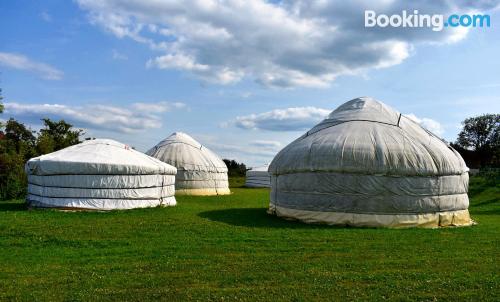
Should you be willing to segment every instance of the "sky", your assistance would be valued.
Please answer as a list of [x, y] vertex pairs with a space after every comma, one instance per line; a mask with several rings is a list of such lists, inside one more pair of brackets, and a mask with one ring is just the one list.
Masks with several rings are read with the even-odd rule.
[[[129, 0], [25, 1], [0, 1], [0, 82], [5, 110], [0, 119], [16, 118], [36, 130], [41, 127], [41, 118], [63, 119], [86, 131], [85, 137], [112, 138], [144, 152], [175, 131], [186, 132], [221, 156], [256, 166], [270, 162], [277, 152], [319, 122], [342, 103], [361, 96], [371, 96], [410, 116], [430, 130], [449, 141], [454, 141], [465, 118], [481, 114], [500, 112], [500, 14], [497, 1], [265, 1], [151, 1]], [[486, 13], [491, 16], [491, 26], [483, 28], [446, 28], [439, 32], [426, 28], [364, 28], [364, 11], [369, 9], [381, 14], [399, 13], [404, 10], [433, 14]]]

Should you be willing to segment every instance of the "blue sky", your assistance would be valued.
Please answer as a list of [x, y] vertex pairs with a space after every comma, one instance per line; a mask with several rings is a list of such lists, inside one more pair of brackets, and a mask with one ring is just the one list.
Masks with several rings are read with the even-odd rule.
[[[63, 118], [86, 130], [87, 136], [113, 138], [144, 151], [174, 131], [185, 131], [223, 157], [233, 158], [253, 166], [269, 162], [277, 151], [311, 127], [342, 103], [359, 96], [371, 96], [388, 104], [405, 114], [411, 114], [425, 126], [450, 141], [455, 140], [461, 120], [474, 115], [500, 112], [500, 38], [500, 14], [493, 1], [458, 1], [452, 6], [446, 1], [413, 2], [383, 1], [376, 5], [369, 1], [300, 2], [230, 1], [223, 4], [210, 1], [104, 1], [82, 0], [78, 1], [1, 1], [0, 6], [0, 77], [6, 111], [0, 118], [14, 117], [37, 129], [41, 117]], [[491, 28], [449, 29], [438, 32], [427, 29], [367, 29], [362, 26], [365, 8], [382, 13], [418, 9], [422, 12], [443, 14], [480, 12], [491, 14]]]

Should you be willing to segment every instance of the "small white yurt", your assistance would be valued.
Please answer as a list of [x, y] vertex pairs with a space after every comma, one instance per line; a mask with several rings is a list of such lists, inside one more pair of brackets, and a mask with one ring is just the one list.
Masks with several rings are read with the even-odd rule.
[[465, 226], [473, 224], [468, 211], [468, 169], [459, 153], [443, 140], [385, 104], [368, 97], [362, 97], [350, 101], [340, 106], [324, 120], [279, 152], [270, 164], [271, 182], [270, 207], [269, 212], [278, 216], [313, 223], [375, 227], [420, 227]]
[[175, 205], [176, 201], [174, 196], [176, 168], [135, 150], [124, 144], [108, 139], [96, 139], [86, 141], [49, 154], [30, 159], [26, 164], [25, 169], [28, 176], [28, 190], [27, 201], [31, 206], [73, 209], [108, 210]]
[[145, 153], [177, 168], [176, 181], [176, 194], [187, 195], [223, 195], [230, 194], [228, 179], [228, 170], [226, 165], [217, 155], [185, 133], [177, 132], [171, 135]]
[[246, 172], [246, 178], [245, 185], [246, 187], [263, 188], [269, 188], [270, 186], [270, 175], [268, 171], [268, 169], [269, 165], [267, 164], [265, 165], [252, 168], [247, 171]]

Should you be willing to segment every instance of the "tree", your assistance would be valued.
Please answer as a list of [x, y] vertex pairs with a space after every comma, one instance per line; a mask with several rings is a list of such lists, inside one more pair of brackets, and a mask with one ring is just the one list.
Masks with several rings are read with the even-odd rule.
[[485, 148], [496, 147], [500, 146], [500, 114], [486, 114], [480, 116], [469, 118], [462, 122], [463, 128], [458, 137], [457, 144], [465, 148], [472, 148], [472, 150], [477, 151]]
[[11, 118], [5, 125], [5, 132], [4, 136], [0, 141], [0, 199], [7, 199], [22, 197], [26, 193], [27, 181], [24, 169], [24, 164], [28, 159], [37, 155], [35, 144], [36, 139], [32, 130], [28, 128], [23, 124]]
[[27, 186], [27, 178], [23, 167], [28, 159], [61, 149], [80, 142], [79, 138], [82, 133], [82, 130], [74, 130], [71, 125], [62, 120], [56, 122], [49, 119], [44, 119], [45, 128], [41, 130], [37, 133], [11, 117], [5, 125], [5, 132], [0, 140], [0, 199], [4, 199], [21, 198], [25, 195]]
[[246, 165], [242, 163], [239, 163], [234, 160], [223, 159], [224, 162], [228, 168], [228, 176], [245, 176], [246, 170]]
[[40, 134], [37, 140], [37, 146], [40, 153], [43, 154], [48, 153], [62, 149], [72, 145], [80, 143], [80, 136], [83, 135], [83, 130], [78, 129], [74, 130], [71, 124], [67, 123], [63, 120], [57, 121], [53, 121], [47, 118], [42, 119], [45, 128], [40, 130]]
[[3, 113], [4, 107], [2, 102], [3, 98], [2, 94], [2, 90], [0, 87], [0, 113]]
[[5, 125], [5, 136], [6, 144], [4, 144], [4, 148], [9, 149], [5, 151], [13, 151], [21, 156], [26, 160], [36, 155], [35, 146], [36, 148], [36, 142], [35, 131], [28, 128], [23, 124], [17, 121], [12, 118], [10, 118]]
[[[4, 106], [2, 102], [3, 98], [2, 94], [2, 90], [0, 87], [0, 114], [3, 113], [4, 109]], [[3, 124], [4, 123], [0, 122], [0, 133], [1, 131], [2, 127], [3, 129]]]
[[[25, 162], [23, 154], [18, 154], [14, 152], [0, 152], [0, 199], [3, 200], [8, 199], [19, 198], [23, 197], [26, 192], [27, 181], [24, 169], [24, 164]], [[1, 140], [0, 144], [2, 144], [7, 140]]]
[[490, 166], [500, 166], [500, 114], [485, 114], [479, 116], [468, 118], [462, 122], [463, 128], [459, 134], [457, 140], [453, 146], [461, 153], [468, 164], [471, 163], [471, 166], [478, 165], [479, 167]]

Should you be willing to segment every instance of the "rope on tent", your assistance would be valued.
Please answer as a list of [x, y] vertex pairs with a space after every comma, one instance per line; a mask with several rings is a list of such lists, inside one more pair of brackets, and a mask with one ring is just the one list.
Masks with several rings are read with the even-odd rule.
[[217, 189], [217, 181], [215, 177], [213, 177], [214, 187], [216, 194], [216, 195], [220, 195]]
[[162, 183], [160, 193], [160, 205], [163, 206], [163, 200], [164, 186], [165, 176], [166, 175], [162, 174]]

